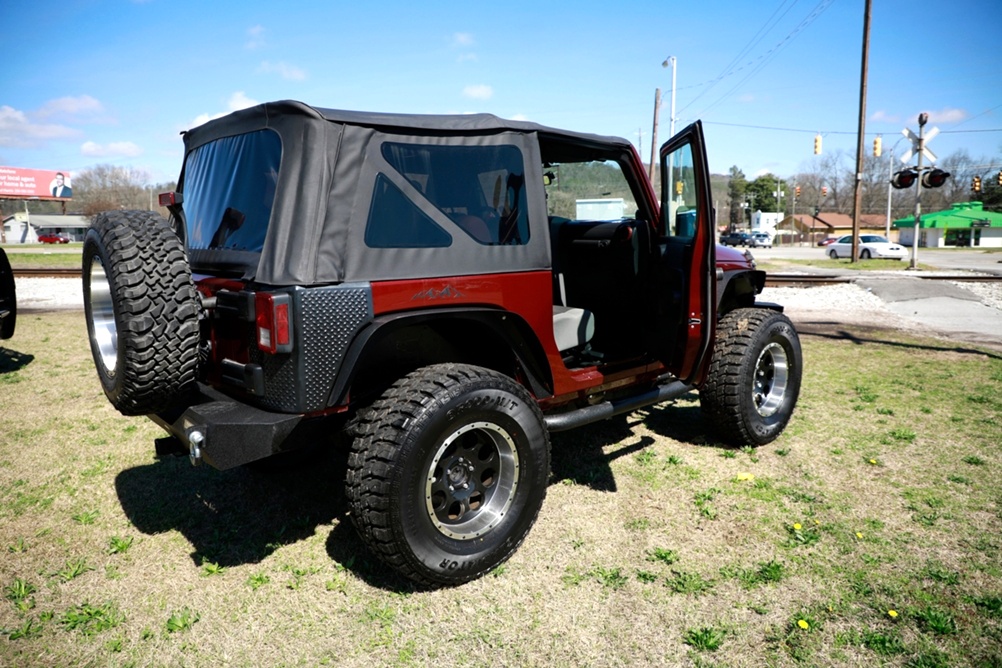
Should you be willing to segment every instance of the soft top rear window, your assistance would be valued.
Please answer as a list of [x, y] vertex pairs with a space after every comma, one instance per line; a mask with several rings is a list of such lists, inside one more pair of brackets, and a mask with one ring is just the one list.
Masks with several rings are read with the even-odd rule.
[[186, 159], [182, 189], [188, 247], [195, 250], [228, 250], [260, 253], [264, 243], [273, 205], [281, 158], [281, 140], [277, 133], [266, 129], [254, 132], [222, 138], [200, 146], [189, 153]]

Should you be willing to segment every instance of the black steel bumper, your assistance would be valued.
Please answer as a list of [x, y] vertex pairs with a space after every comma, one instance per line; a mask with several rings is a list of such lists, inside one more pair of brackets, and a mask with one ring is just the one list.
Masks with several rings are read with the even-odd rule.
[[194, 465], [204, 461], [220, 471], [235, 467], [272, 455], [283, 450], [283, 445], [303, 421], [303, 414], [275, 413], [259, 409], [240, 402], [200, 382], [196, 398], [188, 405], [148, 416], [180, 442], [180, 446], [187, 450]]

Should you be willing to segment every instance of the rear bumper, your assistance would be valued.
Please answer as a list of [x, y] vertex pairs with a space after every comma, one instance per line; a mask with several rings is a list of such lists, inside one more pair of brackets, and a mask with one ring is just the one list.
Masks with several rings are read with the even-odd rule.
[[236, 467], [271, 455], [283, 450], [282, 446], [303, 422], [303, 414], [273, 413], [240, 402], [200, 382], [196, 398], [188, 406], [148, 416], [175, 437], [189, 453], [193, 463], [197, 464], [203, 461], [220, 470]]

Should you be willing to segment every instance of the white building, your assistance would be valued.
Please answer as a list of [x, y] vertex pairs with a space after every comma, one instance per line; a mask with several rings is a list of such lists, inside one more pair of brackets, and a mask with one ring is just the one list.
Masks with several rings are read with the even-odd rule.
[[38, 243], [38, 236], [45, 233], [60, 234], [67, 237], [72, 241], [82, 241], [90, 224], [88, 217], [77, 215], [58, 215], [17, 213], [3, 220], [3, 237], [6, 244], [23, 244]]

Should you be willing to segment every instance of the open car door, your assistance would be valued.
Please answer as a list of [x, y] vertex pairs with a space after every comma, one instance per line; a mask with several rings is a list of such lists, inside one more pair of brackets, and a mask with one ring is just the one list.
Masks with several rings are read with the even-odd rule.
[[661, 212], [658, 226], [662, 250], [662, 273], [668, 280], [667, 289], [673, 292], [671, 310], [675, 315], [668, 319], [674, 332], [663, 332], [673, 344], [664, 352], [667, 359], [662, 360], [673, 374], [687, 384], [700, 385], [705, 379], [715, 332], [716, 291], [715, 268], [715, 227], [708, 167], [701, 123], [697, 121], [672, 137], [660, 148], [661, 192]]

